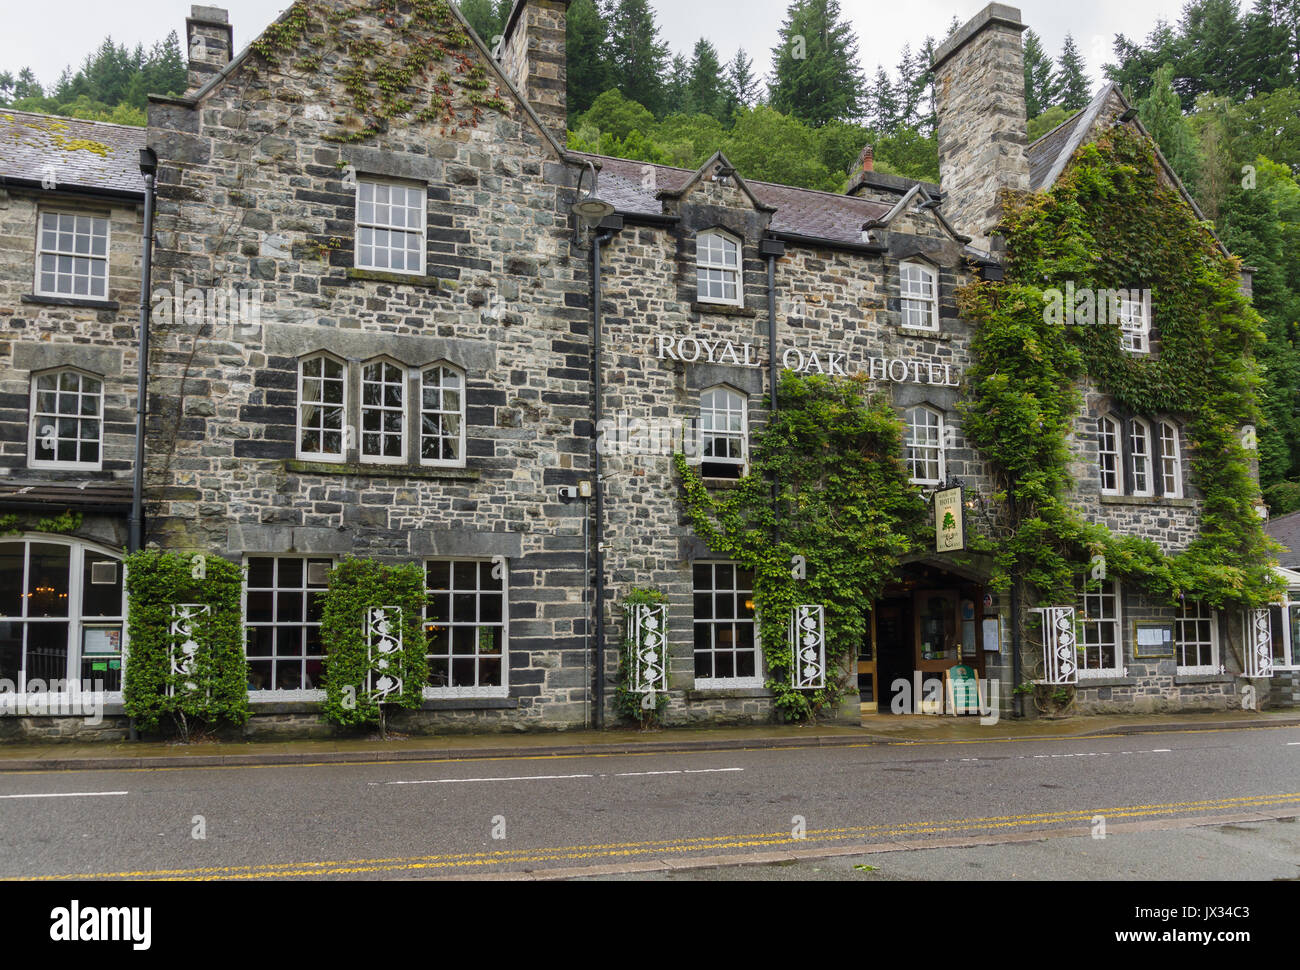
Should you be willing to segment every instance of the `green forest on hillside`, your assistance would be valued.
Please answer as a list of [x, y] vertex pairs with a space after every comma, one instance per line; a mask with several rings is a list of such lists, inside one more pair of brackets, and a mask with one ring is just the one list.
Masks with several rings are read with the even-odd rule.
[[[938, 182], [931, 55], [946, 37], [920, 36], [897, 53], [897, 63], [868, 73], [860, 62], [857, 33], [836, 0], [792, 0], [773, 39], [771, 75], [761, 78], [743, 48], [728, 55], [703, 36], [689, 52], [675, 52], [662, 40], [650, 0], [572, 0], [568, 16], [568, 145], [574, 149], [693, 169], [721, 148], [746, 177], [841, 192], [863, 146], [873, 145], [877, 171]], [[1268, 422], [1260, 431], [1261, 480], [1273, 515], [1300, 508], [1300, 227], [1300, 0], [1189, 0], [1176, 23], [1158, 22], [1143, 42], [1117, 35], [1104, 79], [1089, 79], [1076, 43], [1069, 35], [1055, 57], [1032, 30], [1025, 33], [1025, 90], [1031, 140], [1040, 137], [1087, 104], [1101, 80], [1117, 81], [1174, 168], [1230, 250], [1256, 269], [1254, 299], [1267, 325], [1265, 408]], [[143, 126], [147, 93], [182, 93], [186, 82], [186, 61], [174, 31], [147, 51], [106, 41], [45, 88], [27, 67], [0, 65], [0, 103], [17, 109]], [[489, 46], [498, 41], [513, 0], [462, 0], [461, 11]]]

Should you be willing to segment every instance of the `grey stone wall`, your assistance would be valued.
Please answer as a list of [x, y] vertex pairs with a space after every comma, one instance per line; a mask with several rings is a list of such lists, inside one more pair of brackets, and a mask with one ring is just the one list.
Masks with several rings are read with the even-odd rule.
[[[567, 210], [577, 172], [563, 165], [522, 109], [472, 111], [463, 90], [455, 95], [463, 127], [405, 119], [372, 139], [340, 144], [333, 116], [312, 106], [350, 100], [327, 55], [319, 71], [297, 69], [294, 60], [321, 52], [307, 42], [282, 58], [284, 69], [238, 70], [200, 102], [156, 101], [150, 107], [150, 143], [159, 153], [158, 285], [252, 285], [262, 305], [261, 325], [203, 329], [180, 325], [155, 330], [149, 463], [150, 539], [168, 548], [211, 551], [237, 560], [247, 553], [355, 554], [393, 561], [508, 554], [510, 709], [496, 715], [505, 720], [570, 725], [584, 720], [583, 503], [561, 504], [556, 489], [589, 477], [588, 274], [584, 256], [572, 252]], [[409, 445], [406, 465], [366, 465], [353, 447], [340, 463], [295, 461], [298, 356], [317, 350], [332, 352], [351, 366], [382, 356], [412, 369], [444, 360], [466, 371], [467, 440], [465, 468], [423, 468]], [[352, 177], [404, 178], [426, 186], [428, 231], [423, 277], [355, 269], [356, 192]], [[341, 27], [349, 38], [387, 41], [380, 17], [361, 15]]]
[[945, 214], [958, 231], [971, 237], [976, 248], [991, 251], [989, 231], [999, 220], [999, 194], [1005, 191], [1023, 191], [1029, 188], [1021, 31], [1020, 10], [993, 2], [936, 51], [934, 66], [941, 179], [946, 198]]

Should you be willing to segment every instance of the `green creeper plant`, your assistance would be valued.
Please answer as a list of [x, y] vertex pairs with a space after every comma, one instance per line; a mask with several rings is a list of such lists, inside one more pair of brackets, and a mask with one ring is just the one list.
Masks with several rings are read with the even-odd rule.
[[[144, 549], [125, 557], [125, 578], [128, 600], [127, 633], [129, 643], [124, 682], [124, 709], [144, 730], [155, 730], [165, 718], [171, 721], [187, 741], [193, 731], [192, 719], [204, 727], [214, 727], [221, 722], [239, 725], [248, 719], [247, 675], [241, 605], [243, 567], [215, 556], [187, 556]], [[196, 613], [191, 622], [191, 636], [197, 647], [187, 673], [172, 673], [172, 657], [182, 655], [183, 644], [172, 633], [173, 607], [185, 604], [207, 607], [207, 613]]]
[[[1150, 139], [1122, 126], [1079, 149], [1059, 181], [1044, 192], [1006, 196], [999, 232], [1006, 240], [1006, 279], [972, 283], [957, 293], [960, 312], [974, 324], [971, 401], [964, 405], [964, 429], [996, 474], [1010, 534], [996, 554], [995, 588], [1006, 589], [1017, 572], [1040, 601], [1071, 602], [1092, 557], [1104, 555], [1108, 576], [1131, 582], [1172, 604], [1181, 596], [1217, 607], [1260, 607], [1283, 592], [1272, 570], [1278, 547], [1266, 535], [1254, 509], [1261, 500], [1242, 429], [1261, 422], [1257, 393], [1261, 380], [1253, 354], [1263, 338], [1260, 318], [1239, 286], [1239, 263], [1222, 252], [1209, 226], [1200, 222], [1159, 168]], [[1072, 508], [1069, 437], [1082, 403], [1079, 384], [1086, 375], [1122, 409], [1138, 415], [1170, 414], [1182, 423], [1189, 442], [1188, 467], [1204, 501], [1199, 533], [1184, 552], [1169, 555], [1148, 538], [1118, 535]], [[1068, 280], [1079, 290], [1150, 289], [1159, 352], [1144, 356], [1124, 351], [1118, 326], [1080, 326], [1044, 314], [1046, 290], [1065, 288]]]
[[[322, 711], [326, 719], [341, 725], [377, 724], [386, 733], [385, 703], [405, 708], [419, 708], [428, 674], [423, 612], [426, 599], [424, 571], [417, 563], [393, 565], [349, 557], [331, 570], [328, 590], [324, 591], [320, 633], [325, 654], [323, 678], [327, 697]], [[401, 649], [388, 656], [367, 648], [367, 611], [376, 607], [398, 607], [401, 611], [400, 623], [391, 628], [401, 634]], [[379, 679], [386, 675], [401, 680], [401, 692], [390, 693], [383, 704], [376, 696]]]
[[[911, 484], [902, 456], [903, 424], [885, 395], [869, 396], [866, 375], [840, 378], [786, 372], [781, 376], [777, 394], [781, 407], [755, 436], [751, 473], [734, 488], [711, 493], [684, 455], [675, 456], [687, 515], [697, 534], [715, 552], [754, 570], [754, 597], [768, 679], [777, 707], [788, 720], [803, 721], [833, 709], [849, 686], [842, 672], [845, 659], [855, 655], [866, 634], [866, 612], [895, 574], [902, 557], [935, 541], [922, 492]], [[812, 691], [794, 689], [790, 683], [792, 657], [787, 633], [793, 607], [818, 603], [826, 608], [827, 687]], [[797, 578], [791, 564], [796, 555], [805, 558], [806, 579]]]

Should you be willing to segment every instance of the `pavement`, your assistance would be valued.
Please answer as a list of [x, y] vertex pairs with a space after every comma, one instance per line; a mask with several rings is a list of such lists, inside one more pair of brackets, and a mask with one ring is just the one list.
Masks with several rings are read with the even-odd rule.
[[817, 725], [801, 726], [775, 725], [717, 728], [677, 728], [647, 731], [627, 730], [574, 730], [520, 734], [487, 734], [321, 740], [184, 743], [129, 742], [84, 744], [11, 742], [0, 744], [0, 772], [364, 763], [520, 758], [846, 746], [967, 743], [992, 741], [1105, 737], [1178, 731], [1212, 731], [1300, 726], [1300, 712], [1284, 711], [1132, 716], [1083, 716], [1054, 719], [1002, 720], [991, 726], [980, 725], [978, 718], [864, 715], [861, 726]]

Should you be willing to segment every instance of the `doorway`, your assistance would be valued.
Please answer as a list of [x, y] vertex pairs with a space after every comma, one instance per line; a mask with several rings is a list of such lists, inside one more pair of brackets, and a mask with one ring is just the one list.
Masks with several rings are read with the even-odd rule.
[[[861, 713], [894, 713], [897, 681], [904, 681], [909, 698], [915, 690], [916, 678], [943, 680], [945, 674], [958, 666], [970, 667], [981, 680], [985, 673], [981, 619], [987, 606], [983, 584], [926, 564], [905, 566], [898, 580], [886, 588], [871, 614], [867, 637], [857, 659]], [[902, 711], [920, 710], [918, 703], [908, 703]]]

